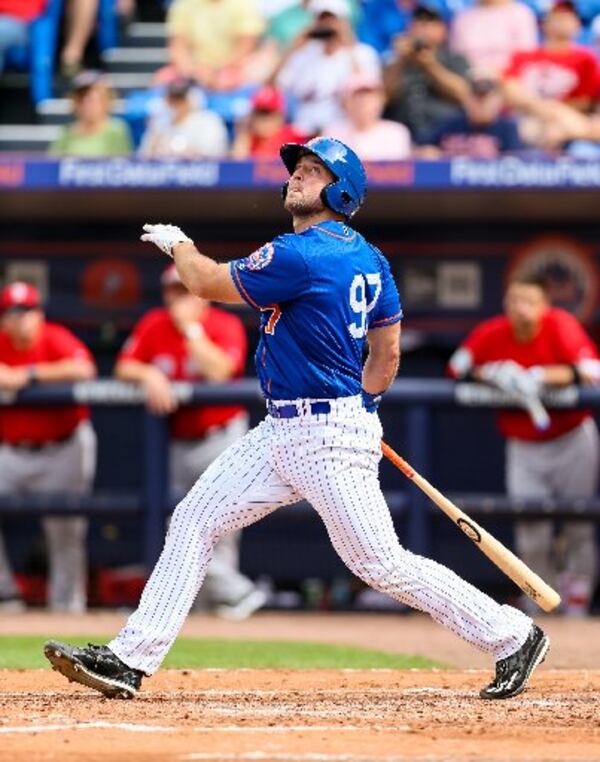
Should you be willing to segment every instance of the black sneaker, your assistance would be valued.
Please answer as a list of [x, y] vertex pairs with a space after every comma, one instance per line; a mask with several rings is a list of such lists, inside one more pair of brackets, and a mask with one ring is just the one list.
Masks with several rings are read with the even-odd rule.
[[522, 647], [512, 655], [497, 662], [495, 679], [487, 686], [480, 691], [480, 697], [484, 699], [504, 699], [519, 695], [525, 688], [531, 675], [536, 667], [543, 662], [549, 648], [549, 638], [535, 623], [531, 628], [527, 639]]
[[85, 647], [79, 647], [55, 641], [48, 641], [44, 647], [44, 653], [47, 659], [51, 662], [53, 669], [65, 676], [70, 682], [74, 681], [98, 691], [109, 698], [131, 699], [135, 696], [145, 675], [142, 671], [130, 668], [119, 659], [108, 647], [89, 644]]

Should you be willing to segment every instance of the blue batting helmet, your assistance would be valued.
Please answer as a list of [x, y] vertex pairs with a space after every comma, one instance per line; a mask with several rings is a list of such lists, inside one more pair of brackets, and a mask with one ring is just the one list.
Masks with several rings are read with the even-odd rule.
[[[317, 157], [329, 170], [336, 179], [323, 189], [321, 196], [324, 204], [332, 210], [343, 215], [348, 219], [352, 217], [363, 203], [366, 195], [366, 172], [358, 156], [347, 146], [339, 140], [328, 137], [317, 137], [304, 144], [289, 143], [281, 146], [280, 153], [282, 160], [291, 176], [300, 157], [306, 154], [311, 154]], [[287, 183], [283, 190], [285, 195], [287, 188]]]

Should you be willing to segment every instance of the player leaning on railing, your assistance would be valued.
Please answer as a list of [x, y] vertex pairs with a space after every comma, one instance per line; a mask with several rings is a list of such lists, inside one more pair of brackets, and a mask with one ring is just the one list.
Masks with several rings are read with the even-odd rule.
[[[512, 697], [520, 693], [548, 650], [548, 638], [523, 612], [497, 603], [440, 564], [407, 551], [399, 543], [380, 486], [378, 474], [382, 432], [377, 410], [379, 399], [395, 377], [398, 366], [401, 310], [398, 294], [387, 261], [380, 252], [347, 224], [364, 200], [367, 176], [359, 159], [346, 145], [329, 138], [316, 138], [305, 145], [285, 144], [280, 153], [291, 177], [284, 187], [284, 206], [292, 214], [294, 233], [277, 237], [246, 258], [221, 265], [200, 254], [182, 230], [172, 225], [145, 225], [143, 238], [174, 258], [182, 280], [192, 292], [205, 299], [248, 304], [261, 312], [261, 338], [256, 355], [256, 367], [267, 402], [268, 417], [213, 462], [176, 508], [162, 554], [146, 586], [139, 605], [117, 637], [106, 646], [75, 647], [51, 641], [44, 646], [47, 657], [60, 672], [111, 697], [133, 697], [144, 675], [154, 674], [173, 643], [204, 578], [213, 547], [223, 534], [253, 523], [281, 506], [307, 499], [326, 524], [332, 544], [349, 569], [370, 586], [428, 614], [473, 645], [495, 656], [496, 678], [480, 692], [485, 699]], [[370, 350], [363, 368], [362, 359], [365, 342]]]
[[[539, 396], [544, 390], [577, 383], [590, 384], [600, 381], [600, 362], [595, 344], [572, 314], [551, 306], [545, 283], [536, 277], [520, 276], [510, 281], [504, 300], [505, 314], [485, 321], [476, 327], [450, 359], [449, 371], [456, 378], [471, 378], [489, 383], [514, 397], [524, 410], [502, 410], [498, 415], [499, 428], [506, 439], [506, 485], [509, 496], [515, 499], [536, 499], [561, 498], [567, 501], [596, 495], [600, 458], [600, 444], [597, 427], [589, 410], [553, 410], [547, 414]], [[556, 538], [552, 519], [517, 521], [515, 528], [516, 551], [522, 560], [549, 583], [560, 587], [566, 613], [580, 615], [588, 612], [596, 585], [598, 564], [595, 523], [575, 517], [562, 522]], [[524, 607], [531, 605], [523, 598]]]

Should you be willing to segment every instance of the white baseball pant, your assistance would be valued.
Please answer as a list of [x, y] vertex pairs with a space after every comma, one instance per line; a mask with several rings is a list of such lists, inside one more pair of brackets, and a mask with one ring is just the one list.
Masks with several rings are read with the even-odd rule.
[[[525, 614], [509, 606], [501, 606], [441, 564], [411, 553], [400, 545], [379, 484], [378, 471], [382, 430], [378, 417], [363, 410], [360, 396], [330, 400], [331, 413], [315, 415], [309, 413], [290, 419], [267, 418], [226, 451], [207, 469], [175, 510], [162, 553], [144, 591], [138, 608], [108, 647], [129, 666], [150, 674], [156, 671], [177, 636], [204, 577], [214, 545], [223, 534], [248, 526], [280, 507], [306, 498], [322, 518], [334, 547], [348, 568], [368, 585], [428, 614], [467, 641], [500, 659], [517, 651], [525, 641], [532, 622]], [[312, 400], [294, 401], [306, 409]]]
[[[96, 469], [97, 442], [95, 433], [89, 421], [82, 421], [68, 440], [36, 451], [31, 451], [4, 444], [0, 446], [0, 494], [87, 494], [91, 491]], [[86, 541], [88, 521], [84, 516], [46, 516], [42, 521], [49, 557], [48, 605], [51, 610], [72, 613], [85, 611], [87, 603], [87, 558]], [[0, 593], [15, 593], [16, 589], [12, 576], [12, 571], [0, 537]]]

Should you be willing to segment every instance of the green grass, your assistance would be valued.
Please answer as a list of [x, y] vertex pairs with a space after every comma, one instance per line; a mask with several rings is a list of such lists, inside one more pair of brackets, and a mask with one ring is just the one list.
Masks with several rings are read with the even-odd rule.
[[[426, 658], [351, 647], [316, 643], [275, 641], [253, 641], [179, 638], [164, 663], [164, 667], [179, 668], [277, 668], [303, 669], [350, 668], [428, 669], [444, 666]], [[43, 655], [43, 643], [51, 637], [61, 641], [59, 636], [0, 636], [0, 668], [24, 669], [50, 666]], [[83, 644], [88, 642], [103, 643], [106, 639], [94, 637], [69, 637], [63, 639], [70, 643]]]

